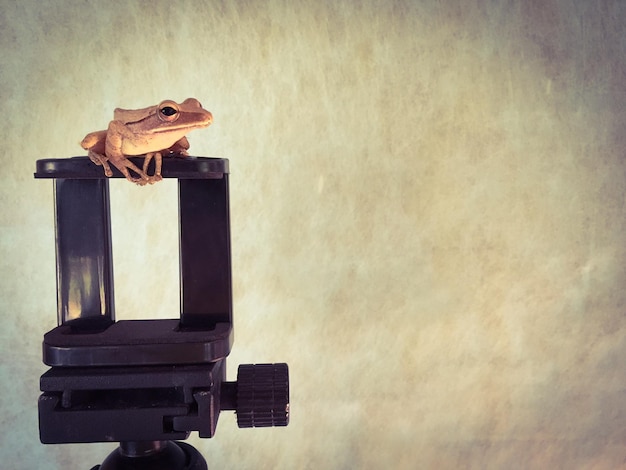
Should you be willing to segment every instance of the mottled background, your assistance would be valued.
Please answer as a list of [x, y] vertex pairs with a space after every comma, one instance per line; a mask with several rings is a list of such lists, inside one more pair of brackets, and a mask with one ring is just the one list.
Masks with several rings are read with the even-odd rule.
[[[86, 469], [102, 460], [113, 444], [43, 446], [38, 442], [37, 409], [41, 335], [56, 325], [52, 183], [33, 179], [36, 158], [83, 155], [78, 143], [87, 132], [105, 127], [114, 107], [146, 107], [167, 98], [197, 97], [216, 117], [213, 127], [190, 134], [192, 155], [228, 157], [231, 165], [232, 242], [236, 339], [228, 369], [232, 379], [239, 363], [288, 361], [291, 370], [292, 422], [287, 429], [238, 430], [232, 413], [223, 413], [214, 440], [191, 439], [214, 468], [260, 469], [569, 468], [626, 468], [626, 237], [626, 2], [617, 0], [571, 1], [231, 1], [61, 1], [0, 1], [2, 150], [0, 157], [0, 304], [3, 324], [0, 330], [0, 466], [9, 469]], [[175, 181], [140, 188], [120, 179], [111, 182], [117, 318], [168, 318], [178, 316], [178, 274]]]

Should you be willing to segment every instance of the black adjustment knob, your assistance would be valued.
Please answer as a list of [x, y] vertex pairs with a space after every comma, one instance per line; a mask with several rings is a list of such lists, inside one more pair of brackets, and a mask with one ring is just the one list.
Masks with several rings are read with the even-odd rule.
[[240, 428], [255, 427], [287, 426], [289, 421], [289, 388], [288, 365], [284, 363], [272, 364], [240, 365], [238, 369], [237, 384], [237, 403], [236, 407], [237, 423]]

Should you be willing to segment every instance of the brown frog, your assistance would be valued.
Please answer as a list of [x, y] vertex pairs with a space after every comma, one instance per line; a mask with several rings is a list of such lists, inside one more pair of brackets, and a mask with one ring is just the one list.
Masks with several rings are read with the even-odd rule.
[[[90, 133], [82, 140], [81, 145], [88, 153], [89, 158], [98, 165], [102, 165], [106, 176], [113, 176], [109, 164], [113, 164], [128, 180], [143, 185], [161, 180], [162, 155], [188, 156], [189, 143], [185, 135], [192, 130], [207, 127], [213, 122], [212, 114], [203, 108], [198, 100], [189, 98], [179, 104], [170, 100], [165, 100], [158, 105], [136, 110], [115, 109], [114, 116], [107, 129]], [[141, 170], [127, 158], [127, 156], [146, 155]], [[148, 165], [153, 158], [155, 159], [155, 170], [152, 176], [147, 174]], [[132, 177], [130, 171], [134, 172], [139, 177]]]

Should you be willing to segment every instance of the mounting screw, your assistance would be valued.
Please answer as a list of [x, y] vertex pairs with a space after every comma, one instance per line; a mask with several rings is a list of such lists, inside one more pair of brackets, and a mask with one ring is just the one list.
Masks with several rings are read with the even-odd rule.
[[289, 382], [288, 365], [284, 363], [276, 364], [259, 364], [253, 365], [247, 364], [239, 366], [237, 380], [236, 407], [237, 423], [240, 428], [255, 427], [288, 426], [289, 420]]

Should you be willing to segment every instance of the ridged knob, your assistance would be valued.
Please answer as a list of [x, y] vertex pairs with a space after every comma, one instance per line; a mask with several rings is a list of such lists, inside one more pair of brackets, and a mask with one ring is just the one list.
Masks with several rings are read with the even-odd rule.
[[284, 363], [272, 364], [240, 365], [238, 369], [237, 382], [237, 403], [236, 407], [237, 423], [240, 428], [257, 427], [288, 426], [289, 420], [289, 382], [288, 365]]

